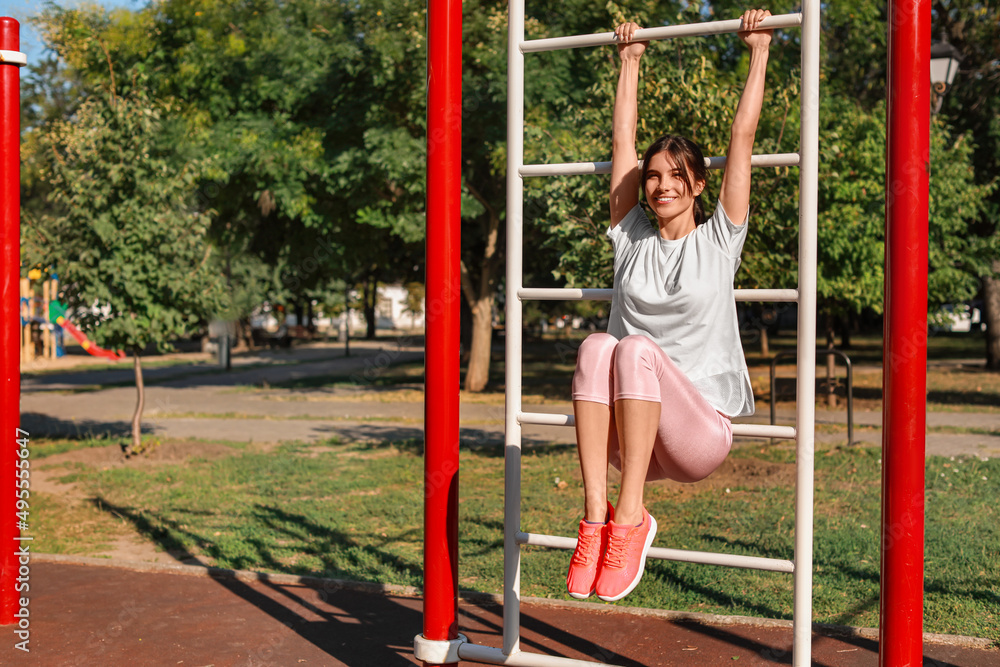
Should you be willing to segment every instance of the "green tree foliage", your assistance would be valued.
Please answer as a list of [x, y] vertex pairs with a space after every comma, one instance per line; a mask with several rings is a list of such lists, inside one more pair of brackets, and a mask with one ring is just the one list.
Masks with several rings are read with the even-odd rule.
[[946, 40], [958, 48], [963, 56], [958, 74], [951, 88], [945, 93], [941, 115], [971, 143], [971, 161], [974, 166], [971, 181], [987, 193], [968, 228], [967, 238], [969, 254], [968, 267], [981, 281], [985, 320], [987, 324], [986, 349], [987, 368], [1000, 371], [1000, 246], [1000, 189], [997, 185], [997, 175], [1000, 171], [1000, 8], [997, 4], [975, 0], [936, 0], [933, 4], [933, 38]]
[[[824, 15], [819, 177], [819, 304], [831, 333], [839, 318], [868, 309], [880, 313], [883, 299], [885, 133], [884, 84], [885, 24], [879, 8], [863, 2], [847, 2], [831, 8]], [[638, 142], [640, 149], [661, 133], [676, 132], [693, 138], [710, 155], [723, 155], [728, 141], [728, 130], [742, 87], [746, 58], [734, 35], [653, 43], [643, 59], [640, 87]], [[979, 213], [979, 203], [989, 190], [974, 179], [971, 138], [938, 119], [934, 124], [932, 146], [930, 300], [933, 305], [968, 298], [975, 292], [975, 247], [965, 231]], [[603, 234], [607, 224], [607, 178], [565, 177], [527, 182], [526, 190], [535, 222], [549, 233], [548, 244], [562, 251], [553, 278], [573, 286], [608, 287], [611, 283], [611, 249]], [[797, 280], [798, 168], [755, 169], [751, 208], [751, 228], [737, 287], [793, 287]], [[585, 97], [558, 117], [533, 118], [530, 162], [571, 162], [609, 159], [611, 115], [619, 62], [611, 49], [595, 52], [589, 63], [598, 76]], [[799, 32], [779, 30], [773, 43], [766, 95], [755, 146], [756, 153], [797, 152], [799, 141]], [[736, 3], [718, 2], [711, 5], [687, 5], [671, 22], [690, 22], [700, 16], [722, 19], [739, 14]], [[610, 3], [624, 16], [654, 26], [645, 7], [635, 6], [631, 11]], [[719, 178], [714, 176], [703, 197], [712, 208]], [[779, 3], [773, 13], [792, 11]]]
[[[725, 37], [653, 42], [643, 58], [639, 97], [639, 124], [636, 141], [640, 149], [666, 132], [685, 134], [700, 144], [707, 155], [723, 155], [729, 140], [728, 132], [742, 88], [746, 62], [744, 54], [735, 50], [735, 36], [728, 42]], [[551, 231], [551, 243], [563, 251], [553, 277], [572, 286], [611, 286], [611, 248], [603, 233], [607, 226], [608, 178], [566, 177], [526, 182], [526, 191], [536, 223]], [[584, 98], [565, 113], [558, 125], [546, 117], [533, 122], [527, 160], [539, 162], [572, 162], [610, 159], [612, 109], [619, 64], [613, 49], [593, 50], [588, 67], [599, 76]], [[798, 225], [794, 193], [797, 170], [783, 169], [779, 172], [761, 170], [755, 173], [754, 232], [747, 247], [746, 269], [739, 276], [744, 286], [777, 286], [790, 279], [789, 268], [794, 269], [794, 252], [789, 263], [790, 235]], [[768, 87], [756, 148], [757, 152], [794, 152], [798, 139], [797, 89], [792, 79], [785, 85]], [[711, 210], [718, 192], [719, 176], [711, 176], [703, 199]], [[699, 21], [698, 7], [691, 6], [676, 14], [672, 23]], [[633, 14], [643, 21], [645, 12]], [[634, 15], [618, 7], [625, 16]]]
[[[317, 296], [334, 283], [372, 288], [382, 281], [412, 281], [423, 265], [426, 146], [426, 6], [413, 0], [362, 0], [352, 3], [275, 0], [160, 0], [136, 11], [50, 5], [38, 22], [57, 59], [38, 81], [30, 125], [73, 113], [76, 103], [112, 90], [125, 97], [142, 88], [180, 128], [171, 134], [176, 155], [201, 164], [188, 189], [195, 209], [207, 217], [214, 251], [208, 263], [227, 285], [217, 307], [226, 316], [240, 317], [260, 298], [287, 303]], [[819, 291], [829, 320], [881, 305], [884, 185], [885, 8], [858, 0], [846, 0], [823, 7]], [[933, 128], [931, 202], [931, 302], [966, 299], [996, 253], [996, 190], [991, 190], [997, 151], [996, 9], [973, 0], [935, 2], [935, 21], [969, 54], [961, 77]], [[463, 5], [462, 294], [473, 315], [466, 388], [482, 389], [488, 376], [495, 299], [503, 292], [506, 135], [506, 3], [498, 0], [467, 0]], [[711, 155], [723, 154], [747, 64], [746, 51], [733, 35], [654, 43], [643, 60], [638, 143], [643, 145], [666, 130], [690, 135]], [[610, 150], [610, 121], [618, 62], [612, 47], [527, 55], [526, 60], [527, 162], [606, 161]], [[525, 258], [526, 284], [610, 286], [610, 246], [603, 234], [607, 219], [607, 178], [561, 177], [526, 181]], [[797, 168], [755, 170], [751, 232], [738, 280], [740, 287], [791, 287], [797, 278]], [[607, 31], [626, 18], [650, 25], [734, 18], [745, 7], [736, 2], [541, 0], [528, 4], [528, 38]], [[772, 47], [767, 93], [756, 152], [796, 152], [798, 145], [799, 31], [779, 31]], [[28, 138], [26, 174], [37, 197], [26, 206], [39, 213], [50, 207], [43, 180], [33, 180], [35, 153]], [[777, 0], [772, 13], [796, 11], [791, 0]], [[716, 174], [705, 197], [711, 208], [719, 179]]]
[[[208, 0], [164, 0], [137, 11], [49, 7], [40, 20], [47, 39], [72, 74], [91, 90], [116, 84], [126, 91], [136, 77], [148, 82], [158, 99], [167, 100], [185, 126], [179, 149], [212, 161], [196, 184], [198, 204], [212, 216], [211, 237], [224, 259], [221, 266], [230, 282], [230, 292], [264, 296], [277, 302], [294, 302], [334, 279], [391, 280], [407, 277], [419, 259], [423, 200], [422, 127], [412, 119], [420, 115], [420, 100], [418, 42], [388, 39], [399, 23], [372, 2], [356, 5], [270, 0], [238, 4]], [[406, 109], [404, 129], [383, 122], [386, 113]], [[225, 311], [245, 315], [246, 299], [234, 299]], [[256, 267], [262, 262], [273, 269], [265, 283]], [[422, 13], [410, 12], [409, 23], [421, 23]], [[411, 90], [403, 91], [397, 80], [406, 80]], [[252, 281], [245, 286], [232, 283], [241, 278]]]
[[209, 218], [195, 208], [191, 193], [203, 164], [177, 160], [171, 140], [174, 130], [163, 118], [172, 112], [133, 87], [129, 95], [94, 95], [84, 102], [70, 119], [53, 122], [34, 140], [39, 180], [47, 184], [50, 208], [31, 222], [26, 231], [30, 259], [59, 273], [67, 305], [75, 310], [74, 318], [102, 347], [130, 350], [134, 357], [138, 398], [133, 424], [132, 448], [138, 448], [143, 398], [140, 356], [150, 345], [162, 350], [170, 349], [172, 341], [193, 331], [218, 305], [213, 297], [220, 293], [219, 278], [210, 265], [211, 247], [205, 242]]

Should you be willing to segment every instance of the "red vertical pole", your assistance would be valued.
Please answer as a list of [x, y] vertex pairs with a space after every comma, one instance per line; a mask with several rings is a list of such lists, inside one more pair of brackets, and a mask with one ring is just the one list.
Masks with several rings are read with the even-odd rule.
[[460, 270], [461, 116], [461, 57], [462, 9], [461, 0], [430, 0], [428, 7], [427, 180], [425, 399], [425, 485], [424, 606], [423, 637], [429, 641], [457, 640], [458, 542], [459, 402], [460, 371], [459, 366], [460, 332], [459, 322]]
[[888, 59], [887, 141], [883, 417], [882, 533], [879, 664], [888, 667], [922, 664], [926, 378], [930, 88], [929, 64], [931, 0], [889, 0]]
[[[20, 354], [19, 302], [20, 296], [20, 208], [19, 189], [20, 167], [20, 125], [19, 66], [4, 59], [0, 64], [0, 625], [13, 624], [17, 597], [15, 586], [19, 565], [15, 552], [18, 547], [19, 531], [16, 524], [16, 431], [19, 426]], [[14, 18], [0, 17], [0, 51], [19, 53], [19, 24]]]

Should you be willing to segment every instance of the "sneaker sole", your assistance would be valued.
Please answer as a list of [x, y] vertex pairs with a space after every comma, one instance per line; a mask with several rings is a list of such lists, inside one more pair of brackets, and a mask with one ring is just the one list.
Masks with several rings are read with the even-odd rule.
[[568, 592], [569, 595], [574, 598], [580, 600], [586, 600], [594, 594], [594, 589], [590, 593], [584, 594], [572, 592]]
[[646, 555], [656, 534], [658, 527], [656, 520], [649, 514], [651, 525], [645, 541], [641, 556], [639, 568], [635, 577], [622, 593], [615, 596], [606, 596], [598, 595], [597, 597], [603, 601], [608, 602], [613, 602], [621, 599], [631, 593], [638, 584], [644, 574]]

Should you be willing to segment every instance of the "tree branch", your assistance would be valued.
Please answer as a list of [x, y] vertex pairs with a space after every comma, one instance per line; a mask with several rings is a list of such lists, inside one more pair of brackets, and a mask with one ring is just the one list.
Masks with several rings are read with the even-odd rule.
[[476, 289], [472, 282], [470, 273], [464, 261], [465, 260], [460, 260], [460, 266], [461, 288], [464, 296], [470, 306], [476, 302]]
[[111, 93], [112, 103], [116, 103], [116, 86], [112, 62], [109, 51], [103, 41], [99, 39], [98, 43], [105, 55], [108, 64], [110, 79]]
[[492, 287], [494, 274], [499, 257], [498, 245], [500, 220], [495, 210], [486, 199], [471, 183], [467, 187], [471, 195], [483, 205], [487, 212], [488, 220], [486, 227], [486, 246], [484, 252], [484, 259], [480, 274], [480, 282], [478, 292], [480, 298], [486, 295]]

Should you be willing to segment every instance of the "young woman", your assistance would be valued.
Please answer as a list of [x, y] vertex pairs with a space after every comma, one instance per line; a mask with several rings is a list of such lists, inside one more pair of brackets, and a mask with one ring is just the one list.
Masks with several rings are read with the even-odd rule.
[[[748, 229], [752, 145], [761, 109], [771, 31], [757, 29], [768, 10], [747, 10], [738, 36], [750, 49], [749, 74], [735, 114], [718, 204], [707, 218], [700, 197], [707, 179], [702, 150], [690, 140], [670, 134], [659, 138], [645, 151], [640, 172], [635, 148], [639, 62], [647, 43], [633, 41], [638, 25], [626, 22], [615, 29], [621, 66], [614, 107], [609, 236], [614, 246], [614, 291], [607, 333], [590, 335], [580, 348], [572, 387], [577, 439], [585, 493], [585, 513], [567, 577], [569, 595], [583, 599], [595, 592], [604, 601], [618, 600], [633, 590], [643, 574], [646, 554], [656, 532], [656, 521], [643, 507], [644, 481], [667, 478], [690, 483], [706, 477], [724, 461], [732, 445], [731, 417], [753, 414], [753, 396], [739, 336], [732, 284]], [[621, 491], [614, 507], [607, 500], [608, 463], [621, 470]], [[655, 229], [640, 204], [640, 191], [657, 224]]]

